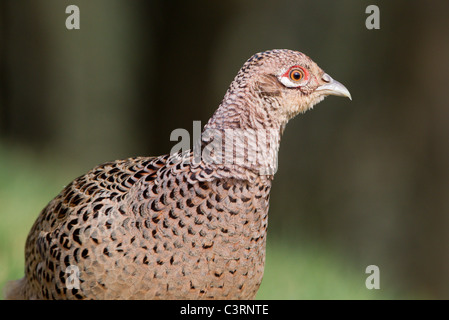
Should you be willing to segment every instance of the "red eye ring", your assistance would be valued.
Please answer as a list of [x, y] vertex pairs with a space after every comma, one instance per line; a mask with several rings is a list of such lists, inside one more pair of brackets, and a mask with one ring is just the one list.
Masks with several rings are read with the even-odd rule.
[[300, 66], [296, 65], [290, 68], [283, 76], [283, 77], [287, 77], [291, 82], [296, 83], [301, 83], [308, 82], [309, 78], [309, 74], [306, 69]]

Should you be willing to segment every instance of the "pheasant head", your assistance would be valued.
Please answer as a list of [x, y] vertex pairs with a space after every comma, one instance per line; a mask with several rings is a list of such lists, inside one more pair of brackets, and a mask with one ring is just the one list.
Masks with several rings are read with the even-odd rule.
[[231, 128], [254, 129], [284, 127], [287, 122], [298, 114], [306, 111], [329, 95], [343, 96], [351, 99], [351, 95], [344, 85], [335, 80], [321, 69], [316, 63], [303, 53], [284, 49], [278, 49], [255, 54], [244, 64], [231, 84], [220, 106], [205, 127], [212, 128]]
[[[267, 51], [255, 54], [245, 62], [227, 91], [221, 104], [204, 128], [202, 139], [203, 146], [213, 141], [222, 141], [211, 148], [222, 152], [209, 152], [209, 163], [218, 164], [219, 168], [231, 172], [237, 172], [240, 167], [260, 174], [272, 176], [277, 169], [277, 155], [281, 136], [288, 121], [300, 113], [307, 111], [329, 95], [341, 96], [351, 98], [349, 91], [340, 83], [327, 74], [313, 61], [303, 53], [285, 49]], [[228, 145], [231, 149], [223, 147], [225, 141], [232, 141]], [[242, 160], [237, 163], [239, 156]], [[223, 157], [224, 153], [230, 156]]]

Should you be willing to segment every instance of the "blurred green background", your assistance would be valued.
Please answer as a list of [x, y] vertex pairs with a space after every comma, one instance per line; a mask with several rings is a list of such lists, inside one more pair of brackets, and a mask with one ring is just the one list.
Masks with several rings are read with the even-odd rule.
[[[245, 60], [257, 52], [275, 48], [288, 48], [304, 52], [351, 91], [353, 100], [330, 97], [307, 113], [290, 122], [284, 135], [271, 197], [267, 257], [264, 279], [257, 298], [265, 299], [449, 299], [449, 110], [449, 42], [448, 1], [375, 1], [380, 9], [380, 30], [367, 30], [365, 8], [373, 2], [356, 0], [252, 1], [36, 0], [2, 0], [0, 4], [0, 290], [6, 281], [23, 276], [25, 239], [31, 226], [41, 209], [70, 181], [100, 163], [132, 156], [166, 154], [174, 144], [169, 138], [172, 130], [183, 127], [191, 132], [193, 119], [206, 122], [220, 102], [229, 84]], [[72, 4], [79, 6], [81, 14], [80, 30], [67, 30], [65, 8]], [[381, 278], [379, 291], [365, 288], [366, 266], [379, 265]]]

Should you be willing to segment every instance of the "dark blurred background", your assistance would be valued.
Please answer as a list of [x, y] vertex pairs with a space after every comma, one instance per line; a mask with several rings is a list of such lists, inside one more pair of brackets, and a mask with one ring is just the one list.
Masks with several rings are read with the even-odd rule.
[[[182, 127], [192, 132], [192, 120], [206, 122], [220, 102], [229, 84], [243, 63], [254, 53], [275, 48], [287, 48], [305, 52], [322, 68], [350, 90], [354, 101], [330, 96], [314, 109], [290, 122], [284, 135], [279, 158], [279, 167], [272, 190], [268, 242], [280, 238], [294, 239], [289, 244], [319, 242], [349, 261], [363, 274], [367, 265], [374, 264], [380, 266], [382, 288], [395, 287], [407, 292], [417, 292], [424, 297], [449, 299], [449, 289], [449, 42], [448, 1], [362, 1], [358, 0], [248, 1], [38, 0], [31, 1], [3, 0], [0, 4], [0, 141], [4, 155], [15, 149], [25, 150], [31, 172], [36, 162], [58, 163], [59, 167], [77, 167], [62, 180], [67, 182], [96, 165], [111, 160], [140, 155], [156, 155], [168, 153], [174, 144], [169, 138], [172, 130]], [[65, 7], [73, 4], [81, 8], [80, 30], [67, 30]], [[365, 8], [376, 3], [380, 10], [380, 30], [367, 30]], [[38, 207], [24, 223], [27, 231], [42, 207]], [[15, 175], [2, 182], [6, 190]], [[0, 217], [11, 215], [0, 208]]]

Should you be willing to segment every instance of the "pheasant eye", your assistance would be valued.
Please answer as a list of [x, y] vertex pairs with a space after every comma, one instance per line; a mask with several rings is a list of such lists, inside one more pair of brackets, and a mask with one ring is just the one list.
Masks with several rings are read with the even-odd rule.
[[302, 87], [308, 83], [310, 77], [307, 69], [301, 66], [297, 65], [290, 67], [283, 75], [279, 77], [279, 81], [284, 85], [287, 87], [294, 88]]
[[297, 68], [290, 70], [289, 77], [290, 79], [296, 82], [302, 80], [304, 77], [304, 71], [301, 69]]

